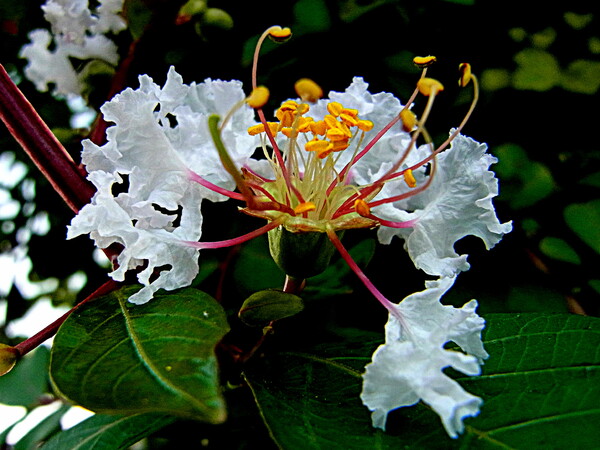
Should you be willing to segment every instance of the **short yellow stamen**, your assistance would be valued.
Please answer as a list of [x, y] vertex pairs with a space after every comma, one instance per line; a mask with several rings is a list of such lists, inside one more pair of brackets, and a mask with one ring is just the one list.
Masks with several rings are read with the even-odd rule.
[[459, 80], [458, 83], [460, 87], [466, 87], [471, 80], [472, 78], [471, 68], [470, 64], [466, 63], [461, 63], [459, 66], [459, 70], [461, 75]]
[[305, 145], [305, 150], [308, 151], [314, 151], [318, 153], [325, 152], [323, 151], [331, 150], [333, 147], [332, 143], [331, 143], [327, 141], [316, 139], [315, 139], [308, 141]]
[[407, 109], [403, 109], [400, 113], [400, 117], [404, 131], [409, 132], [413, 130], [416, 125], [417, 121], [416, 116], [413, 112]]
[[336, 117], [340, 115], [343, 110], [343, 105], [338, 102], [331, 102], [327, 104], [327, 109], [330, 114]]
[[269, 89], [263, 86], [259, 86], [252, 90], [250, 96], [246, 99], [246, 103], [253, 108], [260, 108], [264, 106], [267, 102], [269, 98]]
[[[263, 124], [262, 123], [249, 127], [247, 131], [249, 135], [253, 136], [265, 132], [265, 128]], [[267, 122], [267, 123], [272, 134], [275, 135], [278, 131], [279, 124], [278, 124], [274, 122]]]
[[276, 42], [281, 43], [286, 41], [290, 39], [292, 35], [291, 29], [287, 27], [283, 28], [280, 26], [273, 26], [267, 30], [269, 38]]
[[304, 101], [315, 102], [323, 96], [323, 92], [320, 86], [313, 81], [306, 78], [298, 80], [295, 84], [295, 88], [296, 92], [300, 98]]
[[421, 94], [425, 96], [435, 95], [439, 92], [444, 90], [444, 86], [438, 81], [434, 79], [425, 77], [420, 79], [417, 83], [417, 86]]
[[404, 179], [407, 186], [411, 188], [415, 188], [417, 184], [416, 180], [411, 169], [407, 169], [404, 174]]
[[309, 202], [305, 202], [301, 203], [295, 207], [294, 208], [294, 212], [297, 214], [301, 214], [305, 212], [312, 211], [316, 209], [316, 205], [312, 202], [308, 201]]
[[327, 127], [326, 123], [322, 120], [314, 122], [310, 122], [308, 125], [311, 132], [317, 135], [325, 135], [326, 131], [327, 131]]
[[359, 120], [357, 124], [357, 127], [361, 130], [365, 132], [367, 132], [374, 128], [374, 123], [368, 120]]
[[356, 211], [360, 216], [367, 217], [370, 215], [370, 208], [367, 202], [362, 199], [357, 199], [354, 203], [354, 207]]
[[422, 69], [427, 67], [431, 65], [435, 62], [436, 62], [436, 57], [434, 56], [428, 56], [424, 57], [416, 57], [413, 59], [413, 63], [418, 67]]

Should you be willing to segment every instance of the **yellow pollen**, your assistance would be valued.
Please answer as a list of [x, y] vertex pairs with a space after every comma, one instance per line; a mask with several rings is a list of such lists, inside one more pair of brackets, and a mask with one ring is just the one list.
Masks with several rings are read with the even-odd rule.
[[296, 92], [300, 98], [304, 101], [315, 102], [323, 96], [323, 92], [320, 86], [313, 81], [307, 78], [299, 79], [295, 84], [295, 88]]
[[357, 118], [358, 116], [358, 110], [356, 109], [347, 108], [343, 108], [341, 112], [341, 114], [343, 114], [351, 116], [354, 118]]
[[329, 140], [334, 141], [346, 140], [348, 136], [346, 134], [344, 131], [338, 128], [332, 128], [327, 131], [326, 136]]
[[362, 199], [357, 199], [354, 204], [354, 207], [356, 211], [360, 216], [367, 217], [370, 215], [370, 208], [367, 202]]
[[349, 147], [349, 144], [348, 139], [342, 139], [344, 140], [340, 140], [332, 142], [333, 148], [332, 146], [332, 151], [335, 152], [339, 152], [344, 150]]
[[253, 90], [246, 100], [246, 103], [253, 108], [260, 108], [266, 104], [269, 98], [269, 89], [263, 86], [259, 86]]
[[336, 117], [340, 115], [344, 108], [342, 107], [344, 106], [337, 102], [331, 102], [327, 104], [327, 109], [330, 114]]
[[301, 203], [294, 208], [294, 212], [297, 214], [300, 214], [305, 212], [312, 211], [316, 209], [316, 205], [312, 202], [308, 201], [310, 202], [305, 202]]
[[417, 186], [416, 180], [411, 169], [407, 169], [404, 174], [404, 180], [408, 187], [413, 188]]
[[404, 131], [409, 132], [413, 130], [417, 122], [416, 115], [411, 111], [407, 109], [403, 109], [400, 113], [400, 119], [401, 119]]
[[358, 124], [358, 120], [354, 117], [353, 116], [348, 114], [342, 113], [339, 117], [346, 125], [350, 127], [357, 126]]
[[367, 132], [371, 130], [374, 126], [373, 122], [372, 122], [368, 120], [359, 120], [357, 124], [357, 127], [361, 130], [365, 132]]
[[459, 86], [462, 87], [466, 87], [470, 81], [472, 76], [471, 72], [471, 68], [470, 64], [466, 63], [462, 63], [459, 65], [459, 69], [461, 76], [458, 82]]
[[324, 140], [316, 139], [315, 137], [315, 139], [308, 141], [305, 145], [305, 150], [308, 151], [316, 151], [317, 153], [325, 151], [332, 149], [333, 145], [329, 142]]
[[424, 57], [416, 57], [413, 59], [413, 63], [418, 67], [422, 69], [427, 67], [431, 65], [435, 62], [436, 62], [436, 57], [434, 56], [428, 56]]
[[326, 131], [327, 131], [327, 127], [326, 123], [322, 120], [318, 121], [309, 123], [308, 126], [311, 132], [317, 135], [325, 135]]
[[269, 36], [273, 41], [280, 43], [284, 42], [291, 38], [292, 34], [291, 30], [287, 27], [283, 28], [280, 26], [273, 26], [268, 30]]
[[444, 86], [438, 81], [434, 79], [425, 77], [420, 79], [417, 84], [417, 86], [421, 94], [425, 96], [435, 95], [439, 92], [444, 90]]
[[[265, 132], [265, 128], [263, 124], [262, 123], [249, 127], [247, 131], [249, 135], [253, 136]], [[274, 122], [267, 122], [271, 132], [273, 135], [277, 134], [278, 130], [279, 124]]]

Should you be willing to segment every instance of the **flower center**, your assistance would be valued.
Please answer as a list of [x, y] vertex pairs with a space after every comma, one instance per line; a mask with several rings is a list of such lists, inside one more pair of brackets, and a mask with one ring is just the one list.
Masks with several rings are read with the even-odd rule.
[[[329, 102], [326, 107], [328, 113], [321, 119], [316, 120], [309, 115], [310, 107], [307, 103], [288, 100], [282, 104], [275, 114], [278, 122], [265, 122], [270, 132], [280, 144], [286, 170], [297, 195], [291, 195], [283, 179], [284, 174], [277, 160], [271, 157], [266, 149], [267, 141], [265, 124], [258, 124], [247, 129], [250, 135], [261, 135], [264, 152], [271, 165], [274, 175], [274, 179], [262, 185], [280, 204], [289, 202], [295, 212], [304, 214], [307, 218], [315, 220], [326, 220], [331, 218], [335, 210], [357, 190], [346, 183], [346, 175], [341, 177], [335, 167], [342, 151], [352, 151], [355, 157], [366, 132], [373, 128], [373, 123], [360, 118], [358, 110], [347, 108], [337, 102]], [[328, 188], [333, 183], [335, 187], [328, 193]]]

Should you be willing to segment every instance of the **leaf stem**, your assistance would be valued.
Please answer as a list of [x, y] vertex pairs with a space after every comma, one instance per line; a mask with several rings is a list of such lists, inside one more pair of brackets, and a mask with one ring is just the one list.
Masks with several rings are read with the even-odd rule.
[[84, 304], [94, 299], [107, 294], [116, 289], [120, 285], [115, 281], [110, 279], [106, 282], [95, 291], [79, 303], [72, 308], [62, 316], [28, 339], [16, 345], [14, 348], [18, 351], [19, 357], [24, 356], [32, 350], [36, 348], [48, 339], [54, 336], [64, 321], [77, 309]]

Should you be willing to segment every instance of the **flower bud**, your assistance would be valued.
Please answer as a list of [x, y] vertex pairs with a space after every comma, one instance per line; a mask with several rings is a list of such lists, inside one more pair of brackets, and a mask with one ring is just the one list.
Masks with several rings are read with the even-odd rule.
[[269, 246], [271, 255], [276, 263], [286, 274], [295, 278], [302, 279], [308, 278], [319, 274], [326, 269], [335, 250], [326, 233], [313, 231], [307, 232], [295, 232], [291, 231], [282, 226], [268, 232]]

